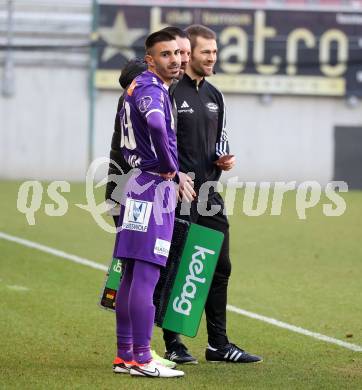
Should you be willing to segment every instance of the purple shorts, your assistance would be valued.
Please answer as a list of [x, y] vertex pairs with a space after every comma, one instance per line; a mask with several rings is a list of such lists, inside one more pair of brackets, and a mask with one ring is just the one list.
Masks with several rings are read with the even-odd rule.
[[163, 266], [166, 265], [172, 238], [174, 224], [176, 199], [176, 191], [174, 182], [165, 180], [160, 176], [147, 172], [142, 172], [138, 175], [134, 175], [128, 180], [124, 191], [119, 219], [118, 231], [116, 238], [114, 252], [114, 257], [119, 258], [128, 258], [142, 260]]

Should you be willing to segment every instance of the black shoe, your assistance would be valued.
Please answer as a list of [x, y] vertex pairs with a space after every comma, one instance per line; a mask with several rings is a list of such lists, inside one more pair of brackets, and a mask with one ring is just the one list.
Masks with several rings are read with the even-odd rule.
[[254, 363], [262, 361], [262, 357], [255, 355], [250, 354], [236, 346], [235, 344], [229, 343], [225, 347], [217, 349], [212, 347], [209, 344], [205, 352], [205, 357], [207, 361], [214, 362], [221, 362], [244, 363]]
[[189, 354], [187, 349], [185, 345], [176, 341], [172, 343], [171, 343], [169, 347], [167, 349], [165, 353], [164, 358], [174, 362], [178, 364], [198, 364], [198, 362], [196, 358], [195, 358], [190, 354]]

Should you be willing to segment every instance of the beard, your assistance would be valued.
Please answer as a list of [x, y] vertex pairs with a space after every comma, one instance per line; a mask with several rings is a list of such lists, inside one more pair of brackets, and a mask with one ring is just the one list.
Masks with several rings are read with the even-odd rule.
[[180, 69], [178, 65], [176, 64], [172, 64], [168, 66], [166, 66], [158, 65], [156, 68], [157, 73], [162, 76], [162, 78], [167, 80], [171, 80], [178, 76], [179, 69]]
[[208, 76], [202, 68], [201, 66], [197, 66], [197, 67], [192, 66], [192, 68], [195, 74], [200, 77], [204, 77]]
[[[214, 73], [213, 66], [210, 72], [205, 71], [203, 67], [206, 65], [200, 62], [195, 62], [195, 57], [194, 59], [192, 55], [191, 57], [191, 62], [189, 63], [189, 67], [190, 65], [192, 69], [195, 74], [200, 77], [206, 77], [210, 76]], [[215, 65], [213, 64], [206, 64], [209, 65]], [[193, 65], [192, 63], [193, 61]]]

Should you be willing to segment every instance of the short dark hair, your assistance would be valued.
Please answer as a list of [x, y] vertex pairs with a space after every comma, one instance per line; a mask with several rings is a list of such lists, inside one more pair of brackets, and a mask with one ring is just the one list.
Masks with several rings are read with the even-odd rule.
[[176, 37], [184, 38], [188, 38], [188, 35], [185, 30], [183, 30], [175, 26], [168, 26], [161, 30], [162, 31], [164, 31], [170, 34], [175, 38]]
[[144, 71], [147, 70], [147, 64], [145, 64], [144, 60], [139, 58], [135, 58], [128, 61], [126, 63], [123, 67], [122, 70], [121, 74], [119, 78], [119, 82], [123, 89], [126, 89], [128, 86], [133, 80], [136, 77]]
[[165, 31], [161, 30], [160, 30], [153, 33], [148, 36], [145, 42], [145, 49], [147, 54], [151, 48], [156, 44], [160, 42], [171, 41], [176, 39], [169, 33]]
[[188, 27], [185, 30], [188, 35], [191, 45], [191, 50], [193, 50], [196, 46], [196, 41], [197, 37], [201, 37], [207, 39], [212, 39], [216, 40], [216, 35], [214, 31], [207, 27], [202, 25], [195, 24]]

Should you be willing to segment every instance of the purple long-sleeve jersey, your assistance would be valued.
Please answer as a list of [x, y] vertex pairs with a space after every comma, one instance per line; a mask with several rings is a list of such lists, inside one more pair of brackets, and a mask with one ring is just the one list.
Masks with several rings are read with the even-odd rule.
[[178, 171], [178, 166], [176, 136], [174, 129], [174, 123], [172, 115], [172, 109], [167, 86], [160, 78], [150, 71], [146, 71], [134, 79], [127, 91], [123, 106], [120, 112], [121, 128], [121, 150], [126, 160], [130, 166], [139, 168], [143, 171], [150, 171], [164, 173]]

